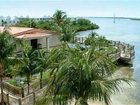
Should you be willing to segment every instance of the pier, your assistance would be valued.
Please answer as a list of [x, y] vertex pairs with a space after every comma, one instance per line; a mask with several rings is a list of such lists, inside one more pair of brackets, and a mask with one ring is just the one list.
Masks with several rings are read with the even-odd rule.
[[[110, 41], [115, 48], [117, 48], [117, 51], [115, 53], [113, 52], [107, 55], [107, 56], [111, 57], [113, 62], [116, 61], [122, 62], [123, 63], [132, 65], [133, 64], [133, 60], [135, 56], [134, 46], [123, 42], [110, 40]], [[84, 44], [84, 41], [89, 37], [81, 37], [77, 36], [79, 37], [75, 37], [75, 42], [82, 44]]]

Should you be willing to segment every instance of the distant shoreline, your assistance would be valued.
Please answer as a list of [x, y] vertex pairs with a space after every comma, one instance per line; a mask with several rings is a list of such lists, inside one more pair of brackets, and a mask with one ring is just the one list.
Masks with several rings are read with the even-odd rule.
[[[116, 17], [114, 18], [116, 19], [130, 19], [132, 18], [126, 17]], [[93, 17], [91, 18], [113, 18], [115, 17]], [[90, 18], [90, 17], [89, 16], [89, 18]]]
[[[115, 17], [115, 19], [128, 19], [133, 20], [140, 21], [140, 18], [136, 18], [126, 17]], [[103, 18], [110, 19], [114, 19], [114, 17], [84, 17], [87, 18]]]
[[131, 20], [140, 21], [140, 18], [131, 18]]

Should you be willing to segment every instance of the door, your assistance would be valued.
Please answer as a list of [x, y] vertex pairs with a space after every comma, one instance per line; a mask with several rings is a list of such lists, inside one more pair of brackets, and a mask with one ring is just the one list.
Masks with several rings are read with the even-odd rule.
[[38, 47], [38, 40], [36, 39], [32, 39], [31, 41], [31, 45], [33, 49], [37, 49]]

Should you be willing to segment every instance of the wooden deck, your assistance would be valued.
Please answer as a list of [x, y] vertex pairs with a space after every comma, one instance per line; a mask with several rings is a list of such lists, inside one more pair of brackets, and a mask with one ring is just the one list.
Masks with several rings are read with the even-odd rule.
[[[128, 64], [133, 64], [133, 60], [135, 56], [134, 46], [131, 45], [123, 42], [118, 41], [114, 41], [110, 40], [114, 47], [118, 49], [118, 51], [114, 53], [109, 54], [108, 56], [111, 57], [113, 62], [116, 61], [120, 60], [121, 61]], [[87, 37], [75, 37], [75, 41], [78, 43], [79, 43], [83, 44]]]

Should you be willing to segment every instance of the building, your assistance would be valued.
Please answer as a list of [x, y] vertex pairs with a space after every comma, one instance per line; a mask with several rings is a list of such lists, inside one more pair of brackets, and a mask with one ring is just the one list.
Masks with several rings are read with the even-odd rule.
[[[39, 47], [40, 48], [45, 48], [49, 49], [49, 48], [57, 46], [60, 42], [58, 38], [58, 34], [57, 36], [56, 33], [48, 31], [49, 30], [44, 30], [31, 28], [21, 27], [10, 27], [9, 30], [10, 34], [17, 38], [21, 38], [22, 39], [27, 40], [27, 42], [31, 45], [33, 49], [35, 49]], [[0, 31], [3, 32], [4, 28], [5, 27], [0, 27]]]

